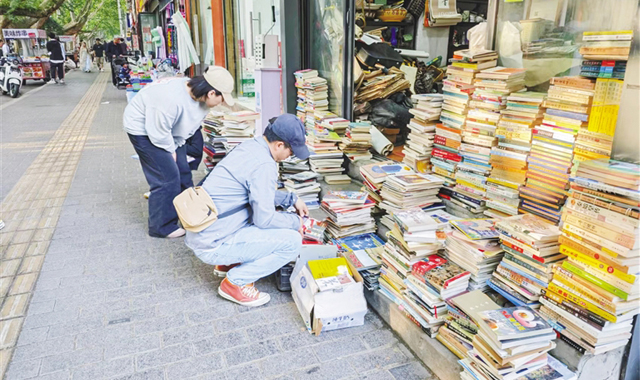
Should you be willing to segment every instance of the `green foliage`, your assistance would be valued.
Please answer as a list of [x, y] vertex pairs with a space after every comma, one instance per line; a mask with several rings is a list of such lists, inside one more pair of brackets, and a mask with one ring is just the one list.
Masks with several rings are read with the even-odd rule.
[[[119, 25], [117, 5], [117, 0], [65, 0], [59, 11], [52, 18], [60, 25], [67, 29], [75, 23], [79, 23], [79, 34], [81, 39], [88, 38], [101, 35], [106, 36], [111, 36], [118, 33], [119, 29]], [[68, 29], [65, 33], [69, 32]]]

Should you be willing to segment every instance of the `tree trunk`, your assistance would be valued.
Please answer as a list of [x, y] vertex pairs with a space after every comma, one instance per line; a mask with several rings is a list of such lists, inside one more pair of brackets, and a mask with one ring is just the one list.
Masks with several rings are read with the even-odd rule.
[[37, 19], [46, 18], [52, 15], [66, 0], [44, 0], [38, 5], [33, 5], [23, 1], [0, 0], [0, 15], [23, 16]]

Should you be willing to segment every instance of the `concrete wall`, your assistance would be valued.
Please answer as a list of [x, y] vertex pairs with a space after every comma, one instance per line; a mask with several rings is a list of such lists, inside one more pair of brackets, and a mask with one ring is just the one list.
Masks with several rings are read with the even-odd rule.
[[424, 16], [419, 19], [419, 24], [417, 28], [416, 39], [416, 49], [426, 51], [430, 54], [430, 58], [434, 58], [440, 55], [446, 61], [448, 47], [449, 27], [432, 27], [426, 28], [423, 26]]

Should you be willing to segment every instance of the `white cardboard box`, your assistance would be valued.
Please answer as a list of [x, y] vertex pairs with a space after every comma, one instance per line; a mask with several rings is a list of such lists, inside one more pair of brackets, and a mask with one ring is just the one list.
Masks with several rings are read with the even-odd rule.
[[[292, 296], [309, 332], [319, 335], [321, 331], [329, 331], [343, 328], [364, 325], [364, 317], [367, 312], [367, 305], [363, 292], [362, 278], [354, 268], [350, 267], [355, 283], [348, 285], [339, 290], [329, 290], [320, 292], [316, 283], [307, 266], [307, 261], [316, 259], [336, 257], [336, 247], [333, 246], [333, 252], [331, 256], [327, 248], [324, 257], [317, 257], [320, 249], [313, 253], [301, 254], [295, 266], [291, 278]], [[332, 247], [332, 246], [317, 246], [321, 247]]]

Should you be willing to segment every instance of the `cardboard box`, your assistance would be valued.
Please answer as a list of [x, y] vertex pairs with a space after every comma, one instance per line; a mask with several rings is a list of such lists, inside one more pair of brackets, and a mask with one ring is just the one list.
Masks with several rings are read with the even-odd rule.
[[320, 291], [312, 275], [307, 266], [307, 261], [316, 259], [336, 257], [337, 248], [333, 246], [315, 246], [319, 247], [333, 247], [332, 257], [316, 257], [323, 251], [323, 256], [329, 256], [331, 251], [327, 248], [319, 249], [312, 253], [308, 251], [305, 255], [301, 254], [294, 268], [291, 282], [293, 299], [302, 317], [309, 332], [318, 335], [323, 331], [329, 331], [344, 328], [363, 325], [365, 316], [367, 312], [367, 305], [363, 292], [363, 280], [359, 273], [348, 263], [355, 282], [338, 290], [332, 290]]

